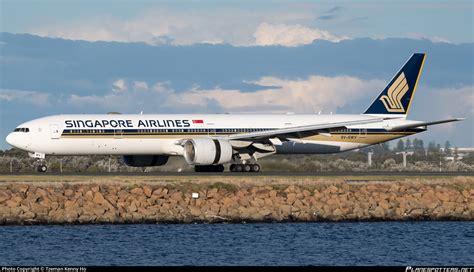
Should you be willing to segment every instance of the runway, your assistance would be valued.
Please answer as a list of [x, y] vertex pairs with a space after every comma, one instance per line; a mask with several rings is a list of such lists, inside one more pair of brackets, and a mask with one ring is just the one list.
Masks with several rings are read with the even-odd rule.
[[197, 176], [201, 177], [206, 176], [227, 176], [231, 177], [246, 176], [250, 177], [251, 176], [263, 177], [268, 176], [291, 177], [335, 177], [342, 176], [340, 177], [357, 176], [404, 176], [415, 177], [420, 176], [425, 177], [429, 176], [438, 177], [469, 176], [474, 176], [474, 172], [374, 172], [296, 172], [278, 172], [274, 171], [268, 172], [263, 171], [263, 172], [254, 173], [240, 172], [205, 172], [207, 173], [199, 172], [69, 172], [57, 173], [59, 172], [51, 173], [0, 173], [0, 176], [23, 176], [27, 175], [42, 176], [177, 176], [188, 177]]

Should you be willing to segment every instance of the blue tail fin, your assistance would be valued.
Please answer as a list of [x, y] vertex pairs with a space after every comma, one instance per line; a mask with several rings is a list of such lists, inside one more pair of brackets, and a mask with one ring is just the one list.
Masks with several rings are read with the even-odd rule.
[[380, 115], [387, 115], [395, 117], [397, 116], [404, 117], [408, 113], [417, 85], [419, 77], [421, 73], [426, 55], [423, 53], [414, 53], [411, 57], [394, 77], [377, 98], [363, 114]]

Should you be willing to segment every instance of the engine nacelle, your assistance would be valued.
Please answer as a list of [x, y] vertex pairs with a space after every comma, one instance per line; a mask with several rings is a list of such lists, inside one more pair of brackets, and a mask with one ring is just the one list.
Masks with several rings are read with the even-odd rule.
[[123, 162], [127, 165], [133, 167], [139, 167], [156, 166], [160, 166], [166, 164], [169, 158], [169, 156], [157, 155], [127, 155], [123, 156]]
[[206, 138], [195, 138], [186, 141], [184, 145], [184, 156], [187, 163], [193, 165], [211, 165], [227, 163], [232, 161], [232, 148], [231, 144], [227, 141], [223, 140], [212, 139]]

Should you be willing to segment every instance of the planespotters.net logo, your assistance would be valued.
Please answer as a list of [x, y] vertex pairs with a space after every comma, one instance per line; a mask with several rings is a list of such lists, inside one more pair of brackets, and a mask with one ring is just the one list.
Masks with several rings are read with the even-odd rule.
[[405, 270], [405, 272], [474, 272], [474, 267], [417, 267], [407, 266]]

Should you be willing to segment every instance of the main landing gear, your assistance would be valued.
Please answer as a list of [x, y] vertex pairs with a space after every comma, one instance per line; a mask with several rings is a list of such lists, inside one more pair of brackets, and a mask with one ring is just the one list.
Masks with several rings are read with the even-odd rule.
[[222, 172], [224, 171], [224, 167], [221, 163], [220, 165], [196, 165], [194, 166], [195, 172]]
[[[230, 167], [230, 171], [233, 172], [258, 172], [261, 170], [261, 166], [258, 164], [231, 164]], [[224, 172], [224, 166], [220, 164], [221, 165], [195, 165], [194, 168], [195, 172]]]
[[259, 172], [261, 168], [262, 167], [258, 164], [231, 164], [230, 167], [230, 171], [233, 172]]

